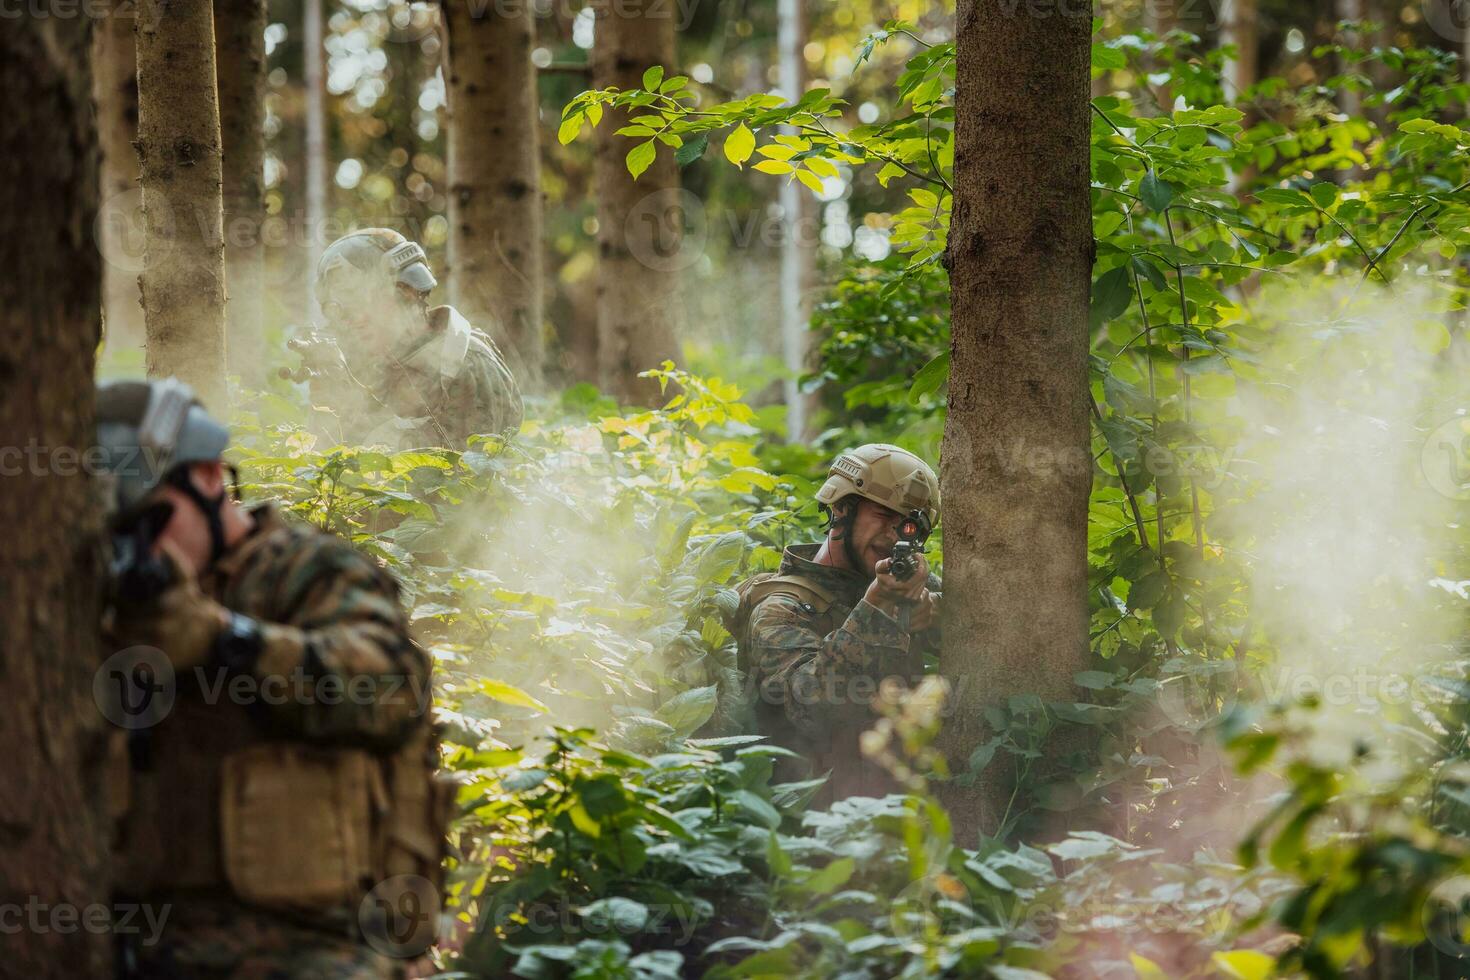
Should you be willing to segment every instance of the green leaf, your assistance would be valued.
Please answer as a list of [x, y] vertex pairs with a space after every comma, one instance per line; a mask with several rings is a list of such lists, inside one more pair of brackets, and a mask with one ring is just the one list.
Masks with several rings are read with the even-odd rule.
[[490, 678], [482, 678], [477, 685], [482, 693], [499, 702], [513, 706], [527, 708], [544, 714], [549, 710], [545, 704], [513, 685]]
[[1273, 975], [1277, 960], [1268, 954], [1255, 950], [1246, 949], [1227, 952], [1217, 952], [1212, 955], [1212, 963], [1226, 975], [1237, 980], [1266, 980]]
[[814, 192], [820, 194], [823, 188], [821, 179], [809, 170], [799, 169], [794, 171], [794, 176], [804, 185]]
[[855, 863], [852, 857], [845, 857], [829, 864], [824, 868], [814, 873], [802, 883], [803, 890], [814, 895], [828, 895], [848, 882], [855, 870]]
[[655, 65], [646, 70], [642, 77], [642, 88], [646, 91], [653, 92], [658, 90], [664, 76], [664, 67]]
[[1159, 178], [1155, 170], [1151, 169], [1145, 174], [1139, 186], [1139, 193], [1145, 205], [1155, 211], [1163, 211], [1169, 206], [1175, 195], [1175, 188], [1166, 181]]
[[790, 174], [795, 168], [789, 163], [773, 160], [763, 160], [753, 165], [753, 169], [766, 173], [776, 175], [783, 175]]
[[1132, 609], [1147, 609], [1154, 605], [1163, 595], [1169, 583], [1169, 576], [1162, 571], [1154, 570], [1132, 585], [1127, 598], [1127, 604]]
[[686, 167], [702, 157], [708, 147], [708, 134], [703, 134], [679, 147], [675, 155], [677, 165], [681, 168]]
[[755, 147], [755, 136], [743, 121], [736, 129], [727, 136], [724, 145], [724, 153], [727, 159], [738, 167], [742, 166], [745, 161], [749, 159]]
[[624, 897], [607, 897], [591, 903], [578, 910], [593, 935], [600, 935], [611, 931], [624, 936], [642, 930], [649, 920], [650, 909], [642, 903]]
[[687, 736], [705, 724], [713, 714], [717, 705], [717, 686], [711, 685], [685, 691], [666, 702], [655, 713], [655, 717], [667, 724], [681, 736]]
[[558, 139], [560, 144], [565, 145], [574, 141], [580, 133], [585, 116], [580, 112], [562, 121], [558, 130]]
[[947, 382], [950, 371], [950, 352], [946, 350], [933, 358], [917, 372], [909, 390], [909, 402], [917, 406], [923, 398], [937, 391]]
[[886, 188], [890, 180], [896, 176], [901, 176], [905, 174], [904, 169], [896, 164], [889, 162], [884, 165], [877, 173], [876, 178], [882, 187]]
[[1328, 182], [1321, 182], [1312, 186], [1310, 193], [1312, 199], [1318, 206], [1324, 210], [1328, 209], [1337, 201], [1338, 189], [1335, 184]]
[[1110, 687], [1115, 681], [1114, 675], [1108, 672], [1092, 670], [1080, 672], [1074, 675], [1074, 683], [1087, 689], [1100, 690]]
[[634, 147], [626, 156], [626, 167], [635, 180], [651, 165], [655, 158], [656, 152], [656, 147], [653, 140], [648, 140]]
[[781, 824], [781, 815], [769, 802], [748, 790], [741, 789], [727, 796], [727, 804], [735, 807], [754, 819], [759, 824], [773, 831]]
[[1127, 66], [1127, 60], [1123, 51], [1103, 44], [1092, 44], [1091, 49], [1092, 68], [1102, 70], [1111, 70], [1122, 69]]
[[1095, 326], [1106, 322], [1122, 314], [1128, 307], [1132, 299], [1132, 282], [1126, 266], [1120, 266], [1103, 273], [1095, 282], [1092, 291], [1092, 300], [1091, 321]]

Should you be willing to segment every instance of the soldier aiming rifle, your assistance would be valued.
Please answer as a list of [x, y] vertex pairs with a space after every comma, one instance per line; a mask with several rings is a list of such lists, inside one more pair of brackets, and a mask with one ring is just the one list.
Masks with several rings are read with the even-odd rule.
[[896, 788], [886, 772], [861, 754], [857, 737], [879, 717], [872, 703], [884, 680], [911, 686], [925, 673], [924, 653], [934, 645], [940, 583], [929, 571], [922, 547], [939, 514], [939, 480], [922, 459], [896, 446], [872, 443], [839, 455], [816, 498], [829, 519], [823, 542], [786, 548], [779, 572], [754, 577], [739, 587], [740, 602], [732, 621], [759, 732], [808, 759], [815, 773], [831, 772], [818, 804], [852, 795], [881, 795]]

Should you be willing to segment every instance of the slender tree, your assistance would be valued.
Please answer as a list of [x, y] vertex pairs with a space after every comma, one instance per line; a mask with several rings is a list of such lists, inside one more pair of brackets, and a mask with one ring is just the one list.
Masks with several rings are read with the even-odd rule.
[[[673, 153], [658, 153], [635, 181], [624, 162], [630, 155], [629, 142], [615, 132], [628, 124], [626, 112], [612, 112], [596, 129], [595, 168], [598, 232], [598, 363], [602, 388], [624, 400], [647, 403], [658, 397], [658, 387], [637, 379], [637, 373], [678, 357], [678, 311], [682, 305], [671, 257], [677, 254], [684, 231], [683, 202], [679, 194], [679, 177]], [[653, 66], [674, 67], [675, 49], [674, 6], [657, 0], [630, 0], [599, 11], [592, 55], [592, 87], [641, 88], [645, 71]]]
[[[98, 512], [82, 449], [92, 444], [94, 354], [100, 335], [100, 257], [91, 236], [97, 211], [98, 141], [93, 113], [86, 18], [17, 17], [0, 30], [0, 262], [8, 273], [0, 279], [0, 426], [6, 445], [0, 452], [0, 518], [13, 532], [0, 550], [0, 671], [11, 706], [0, 714], [0, 739], [6, 758], [0, 769], [0, 903], [11, 909], [41, 908], [46, 923], [58, 909], [70, 908], [73, 924], [84, 923], [84, 909], [108, 902], [106, 796], [103, 785], [106, 731], [93, 699], [93, 676], [101, 660], [98, 637]], [[5, 940], [5, 975], [42, 979], [108, 976], [111, 955], [107, 936], [91, 928], [43, 928]]]
[[[1363, 20], [1365, 13], [1362, 0], [1334, 0], [1336, 19], [1345, 22], [1356, 23]], [[1353, 116], [1360, 115], [1362, 111], [1361, 96], [1357, 90], [1344, 86], [1339, 89], [1338, 96], [1339, 106], [1346, 115]], [[1349, 30], [1344, 32], [1341, 42], [1345, 47], [1353, 47], [1361, 41], [1357, 31]], [[1340, 60], [1338, 70], [1345, 73], [1355, 69], [1346, 58]]]
[[132, 142], [137, 138], [138, 112], [134, 18], [115, 12], [97, 21], [93, 32], [92, 57], [97, 126], [101, 155], [100, 171], [101, 211], [98, 227], [99, 244], [103, 257], [103, 303], [106, 345], [111, 349], [142, 349], [145, 335], [137, 274], [143, 265], [137, 154]]
[[531, 60], [535, 26], [531, 4], [489, 5], [467, 0], [445, 0], [443, 7], [448, 44], [449, 289], [451, 301], [474, 322], [488, 325], [526, 387], [538, 386], [544, 362], [542, 221], [536, 69]]
[[215, 0], [214, 9], [223, 175], [223, 219], [227, 283], [229, 368], [248, 383], [259, 384], [263, 378], [263, 277], [264, 247], [261, 228], [265, 219], [264, 179], [265, 65], [264, 34], [267, 21], [266, 0]]
[[323, 0], [303, 0], [303, 82], [305, 101], [305, 136], [303, 149], [306, 247], [306, 294], [309, 310], [304, 316], [309, 320], [316, 316], [315, 273], [316, 265], [325, 246], [327, 196], [326, 177], [327, 158], [325, 88]]
[[137, 24], [140, 176], [148, 234], [145, 267], [140, 279], [147, 332], [147, 365], [150, 376], [174, 375], [191, 384], [207, 403], [223, 408], [225, 396], [225, 302], [222, 222], [220, 121], [217, 97], [213, 18], [210, 0], [142, 0]]
[[1222, 0], [1219, 9], [1220, 25], [1218, 40], [1221, 47], [1234, 46], [1237, 50], [1236, 56], [1226, 62], [1222, 75], [1226, 101], [1233, 103], [1258, 80], [1258, 17], [1257, 0]]
[[[949, 406], [942, 446], [946, 606], [941, 663], [958, 699], [945, 738], [950, 757], [961, 767], [982, 736], [984, 707], [1023, 693], [1050, 699], [1071, 699], [1074, 673], [1088, 661], [1087, 518], [1091, 474], [1087, 327], [1093, 246], [1089, 189], [1089, 126], [1090, 8], [1057, 4], [1048, 15], [978, 0], [961, 0], [957, 13], [956, 157], [953, 217], [946, 260], [952, 285], [952, 332]], [[959, 825], [994, 832], [1012, 788], [989, 768], [978, 795], [955, 800]]]
[[[785, 231], [781, 244], [780, 290], [781, 296], [781, 334], [783, 358], [788, 374], [783, 386], [787, 415], [788, 441], [801, 441], [806, 435], [809, 398], [800, 389], [799, 379], [806, 366], [808, 340], [806, 295], [814, 275], [815, 255], [813, 242], [804, 240], [811, 208], [811, 198], [804, 188], [792, 179], [781, 183], [780, 195]], [[805, 22], [799, 0], [777, 0], [780, 85], [784, 95], [795, 102], [805, 92], [805, 64], [802, 52], [805, 36]]]

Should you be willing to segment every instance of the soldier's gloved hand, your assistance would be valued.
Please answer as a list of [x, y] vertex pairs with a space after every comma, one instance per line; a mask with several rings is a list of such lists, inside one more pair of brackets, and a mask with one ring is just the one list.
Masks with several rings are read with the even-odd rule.
[[916, 555], [916, 571], [906, 579], [900, 581], [890, 573], [891, 559], [881, 559], [875, 566], [876, 576], [865, 591], [865, 600], [891, 616], [896, 616], [900, 604], [911, 604], [917, 602], [926, 591], [928, 576], [928, 565], [923, 555]]
[[173, 569], [171, 584], [152, 600], [117, 610], [110, 632], [112, 642], [120, 649], [136, 646], [148, 646], [160, 650], [169, 658], [175, 671], [182, 671], [209, 663], [217, 639], [229, 621], [229, 611], [201, 591], [195, 578], [183, 565], [176, 554], [165, 545], [164, 556]]
[[926, 590], [923, 594], [909, 609], [908, 625], [911, 633], [921, 632], [928, 629], [936, 623], [938, 618], [940, 594]]

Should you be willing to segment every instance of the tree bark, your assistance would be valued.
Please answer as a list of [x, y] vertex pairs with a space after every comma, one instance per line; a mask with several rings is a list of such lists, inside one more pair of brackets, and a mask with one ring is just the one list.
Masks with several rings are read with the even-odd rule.
[[[93, 444], [94, 352], [100, 337], [100, 257], [92, 237], [97, 211], [99, 145], [94, 120], [87, 18], [17, 17], [0, 32], [0, 263], [7, 271], [0, 281], [0, 426], [6, 446], [0, 450], [0, 521], [13, 530], [0, 553], [0, 663], [8, 706], [0, 715], [5, 761], [0, 768], [0, 905], [21, 908], [25, 934], [5, 942], [5, 975], [42, 979], [109, 976], [110, 952], [107, 935], [80, 927], [86, 909], [109, 901], [103, 720], [92, 698], [93, 676], [98, 667], [99, 515], [81, 451]], [[75, 931], [61, 931], [58, 915], [69, 916]]]
[[225, 410], [225, 304], [221, 190], [222, 162], [211, 0], [141, 0], [137, 27], [140, 119], [139, 124], [140, 175], [148, 233], [144, 271], [140, 278], [147, 331], [147, 367], [150, 377], [176, 376], [194, 387], [201, 399], [218, 411]]
[[265, 352], [263, 345], [264, 248], [261, 229], [265, 219], [264, 179], [266, 82], [264, 36], [267, 21], [266, 0], [215, 0], [214, 7], [222, 160], [229, 367], [249, 385], [259, 387], [264, 381]]
[[138, 114], [134, 18], [115, 12], [96, 21], [92, 44], [97, 130], [101, 153], [99, 244], [102, 253], [104, 340], [109, 350], [143, 349], [145, 334], [137, 274], [142, 270], [142, 227], [137, 155], [133, 143], [137, 136]]
[[[956, 703], [942, 743], [960, 771], [984, 730], [983, 709], [1024, 693], [1055, 701], [1075, 698], [1073, 677], [1088, 661], [1087, 522], [1091, 475], [1087, 322], [1093, 250], [1089, 184], [1089, 105], [1090, 11], [1060, 5], [1046, 16], [976, 0], [962, 0], [957, 12], [957, 56], [955, 200], [947, 261], [953, 290], [949, 409], [942, 445], [946, 606], [941, 666], [953, 686]], [[955, 800], [957, 827], [995, 832], [1011, 790], [999, 758], [978, 782], [979, 792]]]
[[[615, 133], [627, 123], [627, 113], [610, 111], [597, 128], [594, 166], [598, 229], [598, 358], [600, 382], [604, 390], [624, 401], [649, 404], [659, 399], [658, 384], [636, 378], [638, 373], [677, 358], [681, 300], [676, 273], [684, 230], [684, 206], [674, 154], [661, 145], [654, 161], [636, 181], [629, 174], [624, 159], [636, 143]], [[674, 5], [656, 0], [631, 0], [599, 12], [592, 56], [592, 87], [641, 88], [644, 71], [657, 64], [665, 67], [667, 77], [675, 74]]]
[[[781, 333], [784, 365], [788, 373], [783, 384], [783, 395], [787, 410], [787, 442], [804, 442], [807, 436], [812, 398], [801, 391], [800, 378], [806, 367], [809, 342], [807, 297], [813, 284], [815, 268], [815, 243], [806, 233], [814, 219], [811, 196], [803, 186], [791, 180], [781, 182], [780, 197], [784, 226], [780, 257]], [[799, 0], [778, 0], [780, 83], [783, 94], [793, 103], [805, 93], [805, 62], [802, 51], [806, 37], [805, 20]], [[783, 133], [795, 134], [794, 127], [783, 127]]]
[[303, 81], [305, 105], [304, 171], [306, 248], [305, 252], [307, 309], [303, 318], [309, 322], [317, 316], [319, 310], [315, 288], [315, 272], [322, 252], [327, 244], [326, 235], [327, 188], [326, 179], [327, 156], [323, 0], [303, 0]]
[[1237, 56], [1226, 62], [1222, 79], [1227, 103], [1234, 104], [1258, 79], [1259, 46], [1257, 28], [1258, 15], [1257, 0], [1222, 0], [1219, 10], [1220, 26], [1218, 41], [1222, 48], [1233, 44], [1237, 49]]
[[469, 0], [445, 0], [443, 6], [448, 44], [449, 291], [451, 300], [471, 321], [492, 331], [524, 387], [534, 389], [540, 386], [544, 360], [542, 203], [540, 187], [539, 126], [536, 73], [531, 58], [535, 26], [530, 4], [486, 5]]

